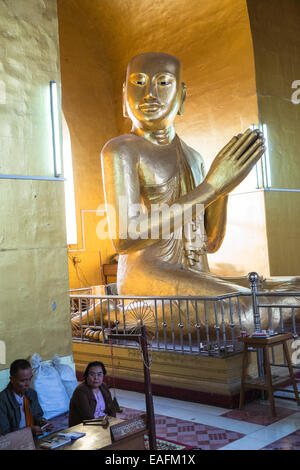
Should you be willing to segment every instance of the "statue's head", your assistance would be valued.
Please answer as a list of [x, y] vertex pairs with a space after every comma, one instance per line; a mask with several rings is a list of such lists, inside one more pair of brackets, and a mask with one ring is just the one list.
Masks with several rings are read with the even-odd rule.
[[129, 63], [127, 69], [126, 81], [124, 84], [123, 103], [124, 115], [130, 118], [135, 126], [150, 130], [162, 129], [170, 126], [173, 122], [177, 114], [182, 114], [186, 93], [186, 87], [181, 81], [181, 64], [179, 60], [171, 55], [163, 53], [151, 53], [137, 54]]

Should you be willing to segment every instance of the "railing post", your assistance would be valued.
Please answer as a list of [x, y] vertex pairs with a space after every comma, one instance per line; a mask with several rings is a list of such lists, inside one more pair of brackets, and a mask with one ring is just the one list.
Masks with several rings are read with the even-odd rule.
[[256, 297], [257, 289], [257, 282], [259, 278], [258, 274], [256, 272], [252, 272], [248, 274], [248, 280], [249, 280], [252, 293], [253, 316], [254, 321], [254, 325], [255, 331], [261, 331], [260, 313], [257, 304], [257, 295]]
[[[255, 272], [250, 272], [248, 275], [248, 280], [249, 280], [252, 293], [253, 318], [254, 322], [254, 327], [255, 331], [261, 331], [260, 312], [258, 307], [257, 298], [257, 282], [259, 278], [258, 274]], [[257, 350], [257, 358], [258, 376], [263, 378], [264, 374], [264, 367], [263, 352], [260, 347]]]

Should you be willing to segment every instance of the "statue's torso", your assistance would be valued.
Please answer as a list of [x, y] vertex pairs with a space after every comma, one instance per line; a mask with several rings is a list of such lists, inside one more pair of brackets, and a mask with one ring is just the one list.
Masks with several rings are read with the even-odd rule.
[[[122, 151], [124, 156], [129, 151], [128, 158], [135, 159], [135, 167], [138, 174], [141, 198], [150, 215], [151, 205], [155, 204], [171, 206], [182, 196], [188, 193], [204, 180], [204, 166], [202, 157], [196, 152], [185, 144], [176, 136], [170, 144], [161, 146], [152, 143], [141, 137], [131, 134], [124, 136], [125, 145]], [[208, 271], [204, 222], [204, 211], [195, 222], [189, 222], [188, 230], [181, 227], [162, 239], [138, 252], [127, 255], [126, 264], [133, 262], [140, 265], [145, 262], [158, 263], [166, 263], [178, 266], [182, 269], [192, 269], [198, 271]], [[189, 236], [197, 230], [197, 234], [193, 243], [189, 243]]]
[[138, 148], [138, 163], [140, 183], [143, 185], [152, 185], [165, 183], [177, 174], [179, 169], [178, 164], [178, 157], [176, 149], [179, 140], [189, 165], [192, 170], [196, 186], [203, 181], [204, 175], [204, 167], [202, 157], [195, 151], [185, 144], [176, 136], [170, 144], [166, 145], [156, 145], [139, 136], [131, 135], [136, 148]]

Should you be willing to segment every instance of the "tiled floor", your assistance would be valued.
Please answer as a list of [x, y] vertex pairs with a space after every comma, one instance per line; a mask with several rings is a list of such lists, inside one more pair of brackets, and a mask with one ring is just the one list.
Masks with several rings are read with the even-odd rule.
[[283, 438], [265, 447], [263, 450], [299, 450], [300, 448], [300, 430], [296, 431]]
[[221, 415], [223, 416], [241, 421], [245, 421], [251, 423], [267, 426], [295, 413], [295, 411], [284, 407], [276, 406], [276, 417], [271, 417], [269, 405], [265, 405], [260, 403], [255, 402], [249, 404], [242, 410], [237, 409], [231, 410]]
[[[154, 405], [157, 437], [203, 450], [300, 450], [300, 409], [295, 402], [290, 400], [276, 399], [277, 418], [271, 418], [268, 402], [257, 401], [247, 405], [244, 410], [230, 410], [218, 407], [154, 396]], [[145, 411], [145, 396], [140, 393], [117, 389], [116, 396], [123, 411], [119, 416], [127, 419]], [[55, 429], [67, 428], [68, 415], [66, 414], [54, 419]]]
[[[255, 450], [270, 449], [300, 450], [300, 409], [295, 402], [291, 400], [275, 399], [278, 416], [275, 418], [271, 418], [268, 402], [257, 401], [247, 405], [244, 410], [230, 410], [218, 407], [154, 396], [154, 406], [156, 418], [156, 428], [157, 436], [207, 450]], [[125, 417], [145, 410], [145, 400], [143, 394], [122, 390], [117, 390], [116, 395], [121, 407], [124, 407]]]
[[[157, 414], [155, 414], [156, 433], [157, 437], [173, 442], [175, 442], [204, 450], [214, 450], [244, 436], [243, 434], [211, 426], [204, 425], [200, 423], [195, 423], [195, 422]], [[117, 415], [121, 418], [129, 419], [141, 413], [141, 411], [135, 410], [129, 408], [123, 407], [123, 412]]]

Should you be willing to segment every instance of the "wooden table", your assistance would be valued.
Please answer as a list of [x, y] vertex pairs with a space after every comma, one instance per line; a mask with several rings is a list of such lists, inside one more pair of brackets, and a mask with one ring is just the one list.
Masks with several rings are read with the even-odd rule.
[[[244, 342], [243, 362], [240, 395], [240, 410], [244, 405], [245, 393], [245, 389], [256, 389], [268, 391], [272, 416], [276, 417], [276, 413], [274, 399], [274, 389], [279, 388], [285, 383], [291, 382], [293, 386], [297, 404], [300, 405], [299, 395], [291, 361], [287, 344], [287, 341], [293, 339], [293, 335], [289, 333], [287, 334], [281, 334], [267, 338], [253, 337], [239, 337], [237, 341]], [[278, 345], [283, 345], [283, 348], [289, 371], [289, 376], [272, 378], [269, 354], [269, 348]], [[259, 348], [263, 349], [264, 364], [265, 376], [250, 379], [246, 379], [246, 375], [248, 359], [248, 347], [255, 348]]]
[[[76, 440], [74, 440], [64, 446], [57, 448], [57, 450], [145, 450], [144, 440], [144, 436], [148, 431], [142, 430], [119, 441], [112, 443], [110, 431], [110, 427], [111, 425], [123, 422], [125, 420], [111, 417], [109, 419], [109, 426], [106, 430], [102, 426], [94, 425], [85, 425], [81, 424], [59, 431], [60, 432], [64, 432], [73, 431], [86, 433], [86, 435]], [[47, 437], [55, 436], [58, 432], [55, 432]]]

